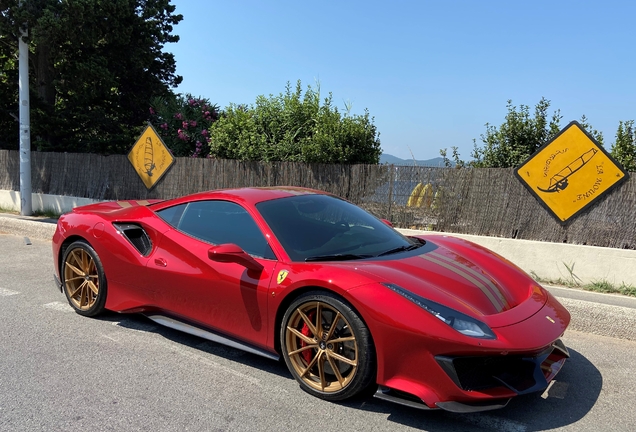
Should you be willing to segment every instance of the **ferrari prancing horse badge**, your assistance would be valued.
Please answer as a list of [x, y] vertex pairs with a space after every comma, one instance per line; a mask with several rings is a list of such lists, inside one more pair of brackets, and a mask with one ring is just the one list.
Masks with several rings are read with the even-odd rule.
[[288, 270], [281, 270], [278, 275], [277, 279], [277, 283], [280, 284], [284, 281], [287, 276], [289, 272]]

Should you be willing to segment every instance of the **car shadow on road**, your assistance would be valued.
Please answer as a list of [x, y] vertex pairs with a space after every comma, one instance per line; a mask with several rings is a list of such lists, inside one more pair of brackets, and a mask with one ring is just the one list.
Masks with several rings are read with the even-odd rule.
[[140, 314], [120, 314], [107, 311], [97, 319], [109, 321], [116, 323], [118, 327], [126, 328], [137, 331], [145, 331], [160, 335], [165, 338], [178, 344], [215, 356], [229, 360], [239, 362], [250, 367], [286, 378], [293, 379], [291, 375], [283, 362], [273, 360], [218, 343], [206, 340], [206, 339], [166, 327], [156, 323], [148, 318]]
[[[369, 396], [356, 398], [339, 404], [351, 408], [388, 415], [386, 420], [418, 429], [442, 431], [490, 430], [507, 431], [542, 431], [566, 426], [575, 423], [587, 415], [597, 401], [603, 386], [603, 379], [601, 373], [587, 358], [577, 351], [570, 349], [570, 357], [548, 391], [513, 398], [507, 407], [499, 410], [480, 413], [466, 414], [451, 413], [439, 410], [420, 410], [383, 401]], [[294, 379], [283, 362], [268, 359], [159, 325], [141, 315], [124, 315], [107, 313], [98, 319], [119, 323], [121, 327], [154, 333], [174, 342], [230, 361], [234, 361], [261, 371], [292, 380]]]

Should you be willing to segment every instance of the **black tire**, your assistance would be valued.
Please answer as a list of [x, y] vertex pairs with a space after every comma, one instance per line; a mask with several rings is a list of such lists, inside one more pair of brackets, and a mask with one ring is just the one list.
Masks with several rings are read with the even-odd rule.
[[[376, 360], [374, 344], [368, 328], [352, 307], [343, 299], [333, 293], [318, 291], [313, 291], [301, 295], [291, 303], [284, 315], [280, 333], [280, 346], [286, 365], [303, 390], [321, 399], [332, 401], [341, 401], [364, 393], [375, 384], [376, 372]], [[318, 331], [317, 325], [323, 328]], [[314, 328], [319, 335], [314, 334]]]
[[78, 314], [85, 316], [95, 316], [104, 311], [107, 294], [107, 284], [102, 264], [95, 250], [85, 241], [80, 240], [72, 243], [66, 248], [61, 265], [60, 273], [63, 289], [69, 303]]

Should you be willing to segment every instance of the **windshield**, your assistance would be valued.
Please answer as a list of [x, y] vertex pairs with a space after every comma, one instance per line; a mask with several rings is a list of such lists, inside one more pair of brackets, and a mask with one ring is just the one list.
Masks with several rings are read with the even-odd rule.
[[357, 206], [336, 197], [315, 194], [284, 198], [258, 203], [256, 207], [281, 243], [292, 261], [318, 261], [354, 259], [373, 257], [389, 253], [394, 253], [417, 247], [414, 243], [378, 219]]

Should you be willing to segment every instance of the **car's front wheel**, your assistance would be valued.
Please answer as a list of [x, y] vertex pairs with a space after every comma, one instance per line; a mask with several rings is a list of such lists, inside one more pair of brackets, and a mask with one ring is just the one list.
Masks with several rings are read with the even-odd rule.
[[304, 390], [313, 395], [326, 400], [336, 401], [350, 398], [365, 391], [375, 383], [376, 368], [373, 342], [369, 331], [365, 324], [349, 304], [338, 296], [327, 292], [309, 292], [302, 295], [291, 304], [284, 315], [281, 330], [281, 349], [288, 368]]
[[79, 240], [69, 245], [66, 249], [64, 254], [61, 272], [64, 291], [69, 302], [76, 312], [85, 316], [96, 316], [104, 310], [107, 292], [106, 280], [101, 262], [95, 250], [86, 242]]

